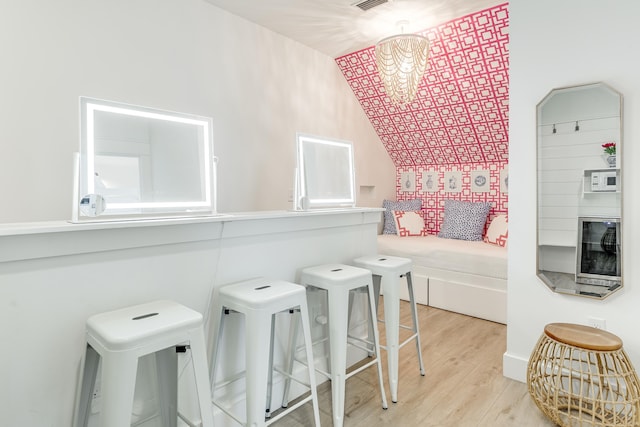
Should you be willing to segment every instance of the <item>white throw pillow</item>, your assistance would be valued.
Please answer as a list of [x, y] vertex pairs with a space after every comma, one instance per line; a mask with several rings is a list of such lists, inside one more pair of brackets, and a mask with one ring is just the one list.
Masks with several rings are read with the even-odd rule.
[[484, 239], [485, 242], [495, 244], [499, 246], [505, 247], [507, 246], [508, 232], [508, 216], [504, 214], [502, 215], [498, 215], [491, 221]]
[[396, 234], [401, 237], [412, 236], [425, 236], [428, 234], [421, 211], [394, 211], [393, 212], [396, 224]]
[[385, 208], [384, 215], [383, 234], [397, 234], [397, 230], [394, 223], [396, 223], [393, 212], [394, 210], [403, 211], [420, 211], [422, 207], [422, 199], [412, 199], [408, 200], [395, 201], [385, 200], [383, 202], [383, 208]]

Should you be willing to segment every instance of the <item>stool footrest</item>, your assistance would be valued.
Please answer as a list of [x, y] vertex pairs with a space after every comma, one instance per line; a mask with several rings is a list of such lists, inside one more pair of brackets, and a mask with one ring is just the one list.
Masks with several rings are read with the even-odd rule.
[[202, 427], [203, 424], [201, 419], [198, 423], [194, 423], [183, 414], [178, 411], [177, 414], [178, 418], [181, 420], [190, 427]]
[[352, 371], [348, 372], [345, 376], [345, 380], [348, 379], [353, 376], [370, 367], [378, 363], [378, 359], [377, 358], [373, 358], [372, 360], [357, 368]]
[[410, 342], [417, 338], [418, 334], [416, 333], [412, 335], [398, 345], [398, 349], [402, 348], [404, 346]]
[[[348, 336], [348, 344], [367, 352], [370, 353], [374, 352], [375, 348], [373, 343], [369, 341], [359, 338], [351, 336]], [[372, 347], [366, 347], [367, 344], [371, 346]]]
[[267, 422], [266, 420], [265, 426], [268, 426], [277, 421], [294, 410], [312, 400], [313, 395], [312, 397], [311, 393], [309, 396], [297, 402], [293, 405], [286, 408], [280, 413], [276, 415], [271, 417]]
[[225, 387], [234, 382], [237, 381], [242, 378], [246, 375], [246, 371], [242, 371], [226, 379], [220, 381], [216, 381], [215, 386], [212, 388], [215, 390]]
[[245, 425], [245, 421], [239, 418], [233, 413], [229, 410], [224, 407], [218, 400], [214, 399], [212, 399], [212, 404], [223, 412], [228, 416], [235, 420], [237, 422], [242, 425]]
[[[310, 384], [297, 378], [285, 371], [280, 368], [274, 366], [274, 370], [284, 376], [308, 388], [312, 388]], [[298, 362], [304, 364], [306, 367], [306, 363]]]

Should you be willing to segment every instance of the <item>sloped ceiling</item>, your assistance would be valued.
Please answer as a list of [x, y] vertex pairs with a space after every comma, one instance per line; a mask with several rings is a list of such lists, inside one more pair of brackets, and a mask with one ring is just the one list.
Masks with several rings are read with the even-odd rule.
[[384, 92], [383, 84], [378, 77], [373, 46], [336, 58], [337, 63], [396, 166], [413, 166], [508, 162], [508, 58], [508, 9], [506, 3], [458, 18], [418, 33], [429, 38], [431, 45], [427, 71], [419, 87], [416, 99], [408, 105], [394, 106]]
[[[439, 165], [508, 163], [508, 4], [493, 0], [393, 0], [364, 12], [353, 6], [356, 0], [204, 0], [210, 3], [334, 57], [358, 100], [397, 167]], [[384, 93], [374, 60], [374, 46], [376, 41], [393, 34], [398, 20], [410, 20], [407, 31], [426, 35], [431, 41], [431, 51], [427, 71], [420, 85], [417, 99], [407, 106], [393, 106]]]

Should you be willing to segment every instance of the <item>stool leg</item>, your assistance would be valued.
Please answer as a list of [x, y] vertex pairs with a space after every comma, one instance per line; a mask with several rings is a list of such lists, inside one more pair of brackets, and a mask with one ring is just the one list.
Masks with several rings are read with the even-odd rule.
[[275, 314], [271, 317], [270, 339], [269, 344], [268, 381], [266, 405], [265, 418], [270, 418], [271, 414], [270, 412], [272, 396], [273, 370], [273, 356], [274, 348], [275, 326]]
[[346, 361], [347, 333], [348, 325], [348, 314], [345, 305], [349, 297], [348, 292], [333, 290], [328, 292], [328, 300], [330, 355], [330, 366], [332, 397], [332, 414], [334, 427], [343, 427], [344, 416]]
[[[293, 367], [295, 356], [299, 325], [302, 320], [299, 323], [296, 318], [296, 313], [294, 312], [291, 317], [290, 328], [288, 342], [288, 347], [287, 362], [284, 371], [291, 375], [293, 371]], [[286, 408], [288, 405], [288, 398], [290, 389], [291, 379], [287, 376], [285, 379], [284, 386], [282, 404], [282, 408]], [[314, 369], [314, 364], [313, 359], [307, 363]], [[300, 317], [303, 317], [303, 313], [300, 311]]]
[[[348, 322], [350, 326], [351, 314], [353, 311], [353, 306], [355, 302], [356, 296], [369, 292], [362, 287], [351, 291], [349, 294]], [[376, 286], [376, 280], [374, 275], [374, 286], [375, 292], [374, 292], [376, 304], [376, 317], [373, 317], [377, 323], [377, 315], [379, 300], [380, 292], [380, 283], [379, 279]], [[374, 342], [373, 330], [370, 326], [367, 330], [367, 342]], [[373, 357], [374, 353], [372, 351], [368, 352], [368, 357]], [[366, 296], [367, 301], [365, 303], [369, 305], [368, 294]]]
[[219, 313], [218, 319], [214, 319], [215, 323], [212, 328], [211, 346], [211, 356], [209, 365], [210, 367], [210, 373], [211, 395], [213, 399], [215, 392], [215, 377], [218, 360], [224, 325], [225, 314], [224, 309], [220, 303], [216, 302], [212, 311], [214, 313]]
[[386, 337], [386, 343], [388, 366], [388, 375], [391, 394], [391, 399], [393, 403], [397, 402], [398, 379], [399, 327], [400, 304], [399, 299], [398, 279], [395, 275], [387, 274], [382, 277], [382, 287], [384, 295], [384, 313]]
[[416, 345], [419, 362], [420, 374], [424, 377], [425, 373], [421, 348], [421, 342], [419, 328], [419, 324], [417, 312], [416, 302], [414, 296], [414, 292], [412, 282], [412, 277], [411, 272], [406, 272], [406, 278], [410, 303], [412, 312], [413, 324], [413, 331], [416, 336]]
[[156, 363], [156, 371], [158, 380], [159, 392], [159, 407], [163, 426], [172, 427], [177, 427], [177, 390], [178, 386], [177, 375], [177, 359], [176, 348], [173, 346], [159, 351], [155, 353]]
[[102, 427], [115, 427], [130, 426], [131, 420], [136, 379], [138, 359], [137, 356], [127, 352], [112, 352], [104, 355], [102, 359], [102, 379], [101, 383], [102, 391], [102, 407], [100, 415]]
[[246, 329], [245, 333], [246, 357], [246, 412], [247, 418], [246, 425], [249, 427], [258, 427], [265, 426], [265, 410], [267, 390], [269, 364], [267, 359], [262, 352], [248, 350], [254, 348], [264, 348], [269, 344], [272, 315], [261, 315], [251, 311], [246, 312]]
[[213, 427], [213, 418], [212, 411], [210, 386], [206, 354], [206, 348], [203, 329], [201, 327], [192, 331], [190, 338], [191, 355], [194, 371], [195, 381], [202, 424], [202, 427]]
[[76, 410], [73, 427], [84, 427], [88, 425], [89, 417], [91, 413], [91, 407], [92, 395], [94, 390], [100, 357], [96, 351], [87, 343], [85, 353], [80, 372], [81, 376], [77, 393], [76, 402]]
[[[300, 318], [302, 325], [304, 337], [310, 388], [310, 392], [312, 397], [312, 401], [314, 416], [314, 422], [316, 427], [320, 427], [319, 405], [317, 395], [317, 386], [315, 372], [314, 356], [312, 350], [313, 343], [312, 342], [310, 325], [307, 304], [305, 299], [300, 306]], [[294, 340], [294, 350], [295, 348], [295, 338]]]
[[387, 409], [388, 406], [384, 387], [379, 342], [380, 344], [377, 322], [377, 314], [375, 310], [376, 306], [375, 301], [373, 284], [369, 283], [367, 287], [369, 296], [369, 313], [374, 335], [374, 345], [376, 356], [379, 381], [383, 409]]

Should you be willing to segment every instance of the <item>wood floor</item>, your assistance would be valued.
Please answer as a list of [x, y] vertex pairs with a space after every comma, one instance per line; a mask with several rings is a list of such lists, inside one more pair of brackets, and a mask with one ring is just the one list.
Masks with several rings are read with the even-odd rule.
[[[539, 410], [530, 398], [525, 384], [505, 378], [502, 374], [502, 356], [506, 349], [506, 325], [499, 324], [437, 309], [418, 305], [423, 356], [426, 376], [420, 376], [415, 346], [412, 341], [400, 350], [400, 364], [398, 402], [392, 404], [386, 378], [386, 354], [382, 351], [385, 383], [389, 405], [387, 410], [382, 409], [377, 380], [377, 370], [372, 367], [347, 380], [344, 427], [409, 426], [442, 427], [538, 427], [555, 426]], [[272, 425], [279, 427], [313, 426], [311, 404], [307, 404]], [[330, 383], [326, 382], [318, 386], [321, 421], [322, 425], [332, 426]], [[409, 325], [410, 312], [408, 303], [402, 302], [401, 313], [401, 323]], [[384, 326], [380, 324], [380, 333], [384, 344]]]

